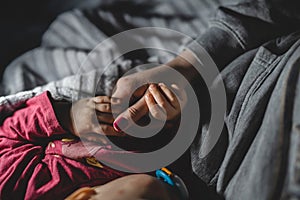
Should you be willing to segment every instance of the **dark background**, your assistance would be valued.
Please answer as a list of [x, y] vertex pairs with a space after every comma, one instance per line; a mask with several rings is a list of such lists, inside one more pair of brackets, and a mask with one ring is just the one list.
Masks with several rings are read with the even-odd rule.
[[63, 12], [77, 8], [95, 8], [101, 4], [101, 0], [25, 0], [27, 1], [19, 0], [11, 0], [2, 2], [0, 9], [0, 78], [6, 66], [15, 58], [25, 52], [40, 45], [42, 35], [54, 19]]

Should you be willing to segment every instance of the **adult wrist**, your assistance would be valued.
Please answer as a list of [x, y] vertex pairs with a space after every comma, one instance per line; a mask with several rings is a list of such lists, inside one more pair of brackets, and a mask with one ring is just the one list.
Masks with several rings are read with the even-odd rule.
[[166, 64], [179, 72], [190, 82], [196, 79], [200, 76], [197, 70], [194, 66], [196, 62], [198, 62], [194, 55], [190, 50], [186, 49], [187, 50], [182, 51], [178, 56], [168, 63]]

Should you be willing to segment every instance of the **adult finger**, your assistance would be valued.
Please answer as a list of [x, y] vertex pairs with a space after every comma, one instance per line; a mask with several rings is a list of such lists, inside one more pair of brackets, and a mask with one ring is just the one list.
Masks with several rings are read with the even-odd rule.
[[136, 122], [139, 120], [149, 112], [148, 108], [146, 104], [144, 96], [140, 99], [134, 104], [127, 109], [117, 117], [113, 124], [114, 127], [117, 132], [122, 132], [122, 130], [125, 131]]
[[175, 93], [178, 97], [179, 98], [178, 101], [179, 101], [183, 104], [181, 105], [185, 105], [187, 102], [187, 95], [185, 91], [186, 90], [183, 90], [180, 88], [179, 87], [177, 84], [171, 84], [171, 87]]
[[114, 91], [112, 95], [113, 98], [120, 99], [120, 100], [125, 99], [129, 97], [131, 97], [131, 99], [140, 99], [148, 88], [148, 84], [143, 85], [137, 88], [136, 87], [136, 81], [129, 78], [121, 78], [117, 83], [116, 89]]
[[149, 93], [145, 95], [145, 100], [147, 104], [150, 114], [155, 118], [159, 120], [163, 120], [166, 119], [166, 112], [158, 106], [156, 102], [151, 93]]
[[168, 113], [173, 111], [174, 109], [170, 104], [166, 98], [165, 98], [164, 94], [160, 90], [157, 85], [152, 84], [151, 86], [150, 84], [149, 91], [152, 95], [154, 99], [160, 108], [164, 110], [165, 113]]
[[179, 103], [175, 94], [163, 83], [160, 83], [158, 84], [160, 88], [165, 95], [168, 100], [173, 108], [177, 108], [179, 107]]

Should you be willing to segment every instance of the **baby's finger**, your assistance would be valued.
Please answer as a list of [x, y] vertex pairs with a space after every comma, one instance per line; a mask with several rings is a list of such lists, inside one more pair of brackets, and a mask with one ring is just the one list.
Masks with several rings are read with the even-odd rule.
[[111, 99], [111, 97], [105, 96], [97, 96], [92, 98], [93, 102], [98, 104], [99, 103], [110, 103]]
[[100, 104], [95, 104], [95, 109], [100, 112], [105, 113], [112, 113], [111, 110], [111, 104], [107, 103], [98, 103]]
[[176, 96], [164, 83], [160, 83], [158, 84], [160, 88], [165, 95], [168, 100], [173, 108], [177, 109], [180, 106]]
[[106, 103], [116, 104], [120, 103], [120, 99], [112, 97], [104, 96], [95, 96], [97, 97], [93, 97], [92, 100], [95, 101], [93, 102], [97, 104]]
[[179, 98], [178, 100], [183, 104], [181, 105], [185, 105], [187, 102], [187, 96], [186, 92], [178, 87], [178, 85], [174, 84], [172, 84], [171, 87], [178, 97]]
[[149, 110], [150, 114], [155, 118], [159, 120], [164, 120], [168, 117], [166, 117], [166, 113], [165, 110], [164, 110], [157, 105], [151, 93], [149, 93], [145, 95], [145, 100]]

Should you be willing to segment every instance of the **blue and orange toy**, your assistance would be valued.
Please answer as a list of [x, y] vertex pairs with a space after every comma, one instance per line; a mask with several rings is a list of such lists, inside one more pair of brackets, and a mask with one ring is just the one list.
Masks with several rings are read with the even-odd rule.
[[180, 177], [173, 173], [169, 170], [166, 168], [162, 168], [158, 170], [156, 170], [156, 175], [158, 179], [162, 180], [166, 183], [172, 186], [172, 187], [176, 187], [180, 195], [182, 200], [188, 200], [189, 198], [189, 193], [187, 188], [183, 181]]

